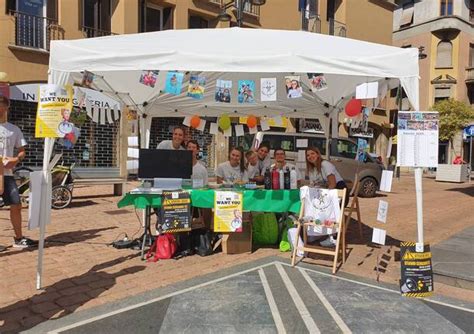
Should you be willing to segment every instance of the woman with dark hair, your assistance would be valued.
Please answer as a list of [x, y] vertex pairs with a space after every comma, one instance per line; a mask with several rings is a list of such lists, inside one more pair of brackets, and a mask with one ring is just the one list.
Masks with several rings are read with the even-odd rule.
[[249, 181], [247, 169], [245, 167], [245, 163], [243, 149], [240, 147], [235, 147], [230, 150], [229, 155], [229, 161], [219, 164], [216, 170], [217, 182], [219, 184], [226, 183], [245, 182]]

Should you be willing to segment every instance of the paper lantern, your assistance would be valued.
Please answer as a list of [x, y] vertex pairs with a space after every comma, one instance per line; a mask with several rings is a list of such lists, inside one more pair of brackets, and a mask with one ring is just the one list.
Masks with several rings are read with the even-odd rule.
[[352, 117], [357, 116], [360, 112], [361, 114], [362, 106], [362, 101], [357, 99], [352, 98], [346, 105], [345, 108], [345, 112], [348, 117]]
[[255, 116], [251, 115], [252, 116], [248, 116], [247, 121], [247, 126], [250, 128], [254, 128], [257, 124], [257, 118]]
[[220, 129], [224, 131], [231, 127], [231, 121], [229, 116], [225, 115], [219, 118], [218, 122]]
[[193, 116], [191, 119], [190, 124], [192, 128], [198, 128], [200, 124], [201, 120], [199, 116]]

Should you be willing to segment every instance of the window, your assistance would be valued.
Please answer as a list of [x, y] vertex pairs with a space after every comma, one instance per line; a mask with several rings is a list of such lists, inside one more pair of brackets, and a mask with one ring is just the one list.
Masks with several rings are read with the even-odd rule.
[[189, 28], [192, 29], [209, 28], [209, 21], [199, 16], [192, 15], [190, 16], [189, 17]]
[[435, 94], [434, 101], [435, 103], [440, 101], [449, 99], [451, 96], [451, 87], [449, 86], [447, 87], [435, 87]]
[[453, 1], [451, 0], [440, 0], [440, 16], [454, 15], [453, 14]]
[[437, 58], [436, 67], [452, 67], [452, 44], [450, 41], [444, 40], [438, 43], [437, 52]]
[[110, 35], [111, 27], [111, 6], [110, 0], [82, 0], [82, 17], [81, 28], [87, 37], [97, 37], [99, 36]]
[[467, 85], [468, 95], [469, 103], [472, 105], [474, 105], [474, 86], [470, 84]]
[[144, 8], [144, 25], [142, 28], [142, 32], [147, 32], [167, 30], [173, 28], [173, 7], [167, 7], [163, 8], [150, 3], [147, 3]]
[[330, 152], [335, 156], [342, 157], [344, 158], [355, 159], [355, 158], [357, 154], [357, 145], [352, 142], [345, 140], [337, 139], [337, 145], [336, 152]]
[[403, 6], [402, 15], [401, 17], [399, 26], [401, 27], [405, 27], [410, 25], [413, 24], [414, 8], [414, 3], [415, 2], [411, 1], [409, 2], [404, 4]]

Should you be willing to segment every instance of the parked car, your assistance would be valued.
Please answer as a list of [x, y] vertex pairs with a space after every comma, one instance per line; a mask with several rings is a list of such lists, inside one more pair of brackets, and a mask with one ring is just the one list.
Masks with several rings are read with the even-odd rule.
[[[333, 139], [330, 145], [330, 155], [329, 160], [334, 164], [341, 175], [348, 184], [353, 184], [355, 173], [359, 172], [360, 188], [359, 195], [362, 197], [374, 197], [379, 187], [382, 171], [385, 167], [376, 160], [378, 159], [367, 154], [363, 163], [355, 160], [357, 152], [357, 143], [353, 140], [349, 138]], [[257, 148], [264, 141], [269, 143], [271, 150], [270, 154], [273, 160], [273, 149], [281, 147], [286, 151], [286, 156], [287, 160], [296, 164], [304, 175], [306, 168], [306, 164], [302, 161], [298, 161], [298, 151], [305, 149], [297, 147], [297, 142], [302, 139], [307, 141], [307, 146], [311, 146], [318, 147], [323, 155], [326, 155], [326, 138], [320, 134], [298, 133], [268, 132], [259, 132], [253, 136], [240, 137], [240, 145], [242, 145], [247, 149], [252, 147]]]

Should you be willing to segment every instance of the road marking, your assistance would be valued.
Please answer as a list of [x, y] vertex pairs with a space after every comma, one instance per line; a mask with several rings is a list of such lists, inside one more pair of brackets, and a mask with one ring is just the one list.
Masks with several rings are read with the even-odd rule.
[[277, 329], [278, 333], [285, 334], [286, 334], [286, 331], [282, 320], [276, 303], [272, 293], [267, 279], [263, 269], [259, 269], [258, 272], [263, 285], [266, 297]]
[[311, 316], [303, 301], [297, 291], [290, 279], [280, 263], [276, 263], [275, 265], [288, 291], [306, 326], [310, 333], [321, 333], [318, 327]]
[[[375, 285], [354, 280], [326, 273], [311, 269], [305, 268], [303, 270], [315, 273], [320, 275], [337, 279], [369, 287], [389, 292], [394, 293], [400, 296], [400, 291], [387, 288]], [[469, 313], [474, 313], [474, 309], [471, 309], [460, 306], [455, 305], [440, 301], [434, 300], [430, 298], [419, 299], [421, 300], [449, 307], [468, 312]], [[278, 262], [284, 265], [292, 268], [291, 264], [286, 263], [282, 262]]]
[[143, 302], [125, 307], [97, 316], [74, 323], [48, 332], [52, 334], [54, 333], [58, 333], [78, 327], [99, 320], [134, 309], [154, 303], [184, 293], [203, 287], [226, 280], [226, 279], [231, 278], [263, 268], [276, 264], [276, 261], [262, 265], [258, 266], [242, 271], [219, 278], [203, 283], [190, 287], [177, 291], [173, 292], [163, 296], [152, 299], [148, 301]]
[[326, 308], [331, 316], [337, 324], [344, 334], [345, 333], [352, 333], [348, 326], [345, 323], [323, 294], [321, 290], [319, 289], [315, 283], [309, 276], [302, 268], [298, 268], [300, 272], [310, 286]]

